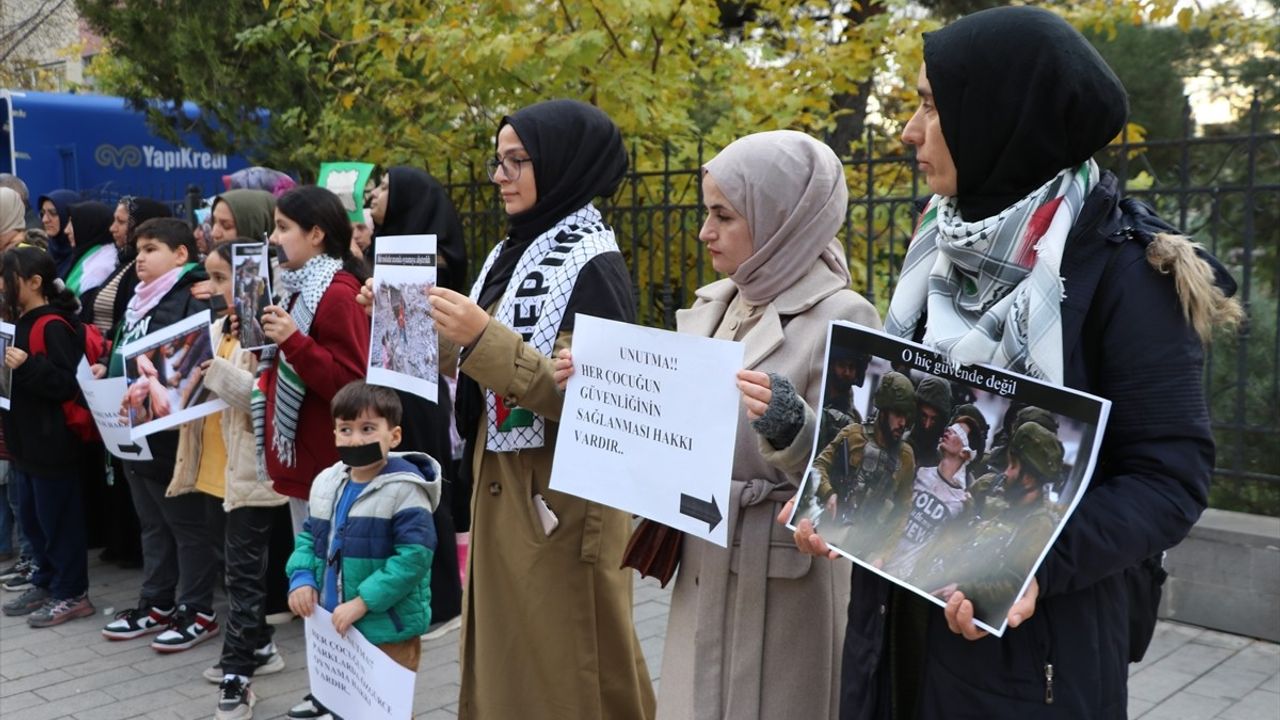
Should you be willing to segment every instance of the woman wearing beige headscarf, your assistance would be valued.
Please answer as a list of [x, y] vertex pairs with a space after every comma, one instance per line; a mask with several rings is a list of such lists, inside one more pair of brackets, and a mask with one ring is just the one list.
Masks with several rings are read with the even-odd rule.
[[25, 215], [26, 207], [20, 195], [15, 191], [6, 187], [0, 187], [0, 251], [6, 250], [20, 242], [25, 238]]
[[846, 214], [847, 190], [841, 162], [827, 146], [802, 133], [776, 130], [738, 139], [705, 165], [702, 183], [708, 216], [700, 233], [715, 269], [729, 277], [697, 290], [694, 306], [676, 314], [679, 332], [739, 341], [745, 345], [745, 369], [738, 374], [745, 401], [739, 414], [729, 510], [731, 547], [727, 550], [686, 535], [674, 590], [662, 668], [658, 717], [759, 720], [784, 717], [829, 718], [837, 717], [839, 664], [849, 586], [846, 572], [796, 552], [789, 530], [773, 522], [780, 506], [794, 494], [812, 443], [813, 427], [802, 429], [802, 418], [785, 418], [763, 437], [750, 424], [763, 413], [771, 394], [797, 393], [811, 407], [819, 407], [828, 322], [839, 319], [879, 328], [880, 322], [874, 307], [851, 289], [845, 254], [835, 237]]

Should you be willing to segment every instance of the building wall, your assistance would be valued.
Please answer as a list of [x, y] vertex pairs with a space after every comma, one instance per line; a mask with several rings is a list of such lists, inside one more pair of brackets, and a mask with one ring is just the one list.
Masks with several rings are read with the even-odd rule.
[[70, 83], [83, 82], [83, 68], [86, 55], [96, 51], [100, 44], [84, 27], [76, 11], [74, 0], [0, 0], [0, 63], [8, 76], [23, 65], [34, 64], [44, 71], [38, 74], [26, 73], [8, 79], [26, 87], [41, 85], [40, 89], [60, 90]]

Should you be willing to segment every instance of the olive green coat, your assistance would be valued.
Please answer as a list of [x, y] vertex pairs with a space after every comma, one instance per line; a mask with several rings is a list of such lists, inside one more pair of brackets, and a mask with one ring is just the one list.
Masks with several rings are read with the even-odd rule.
[[[563, 397], [554, 386], [552, 360], [522, 341], [514, 331], [492, 318], [478, 341], [462, 359], [460, 370], [484, 386], [547, 419], [544, 448], [494, 454], [484, 449], [487, 421], [483, 416], [476, 444], [471, 535], [461, 637], [461, 685], [458, 715], [462, 720], [650, 719], [655, 714], [652, 685], [632, 620], [632, 576], [618, 567], [632, 527], [628, 514], [548, 489]], [[531, 499], [540, 492], [560, 521], [551, 536], [545, 534]], [[562, 332], [555, 345], [556, 351], [568, 345], [569, 335]]]

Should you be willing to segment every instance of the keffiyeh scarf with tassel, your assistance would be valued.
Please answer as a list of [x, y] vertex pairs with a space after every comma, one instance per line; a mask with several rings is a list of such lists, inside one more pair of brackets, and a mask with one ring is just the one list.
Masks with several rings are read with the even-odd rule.
[[927, 311], [924, 343], [946, 354], [955, 364], [988, 363], [1061, 384], [1064, 372], [1061, 314], [1063, 287], [1060, 269], [1065, 243], [1086, 199], [1099, 180], [1100, 170], [1091, 159], [1078, 167], [1065, 169], [1034, 192], [994, 216], [975, 222], [964, 222], [952, 197], [933, 196], [922, 216], [909, 249], [886, 318], [885, 331], [896, 336], [912, 338], [921, 315]]
[[[295, 447], [299, 414], [306, 391], [306, 385], [285, 356], [274, 345], [262, 350], [258, 371], [259, 378], [274, 364], [277, 369], [276, 393], [272, 423], [272, 448], [281, 464], [287, 467], [294, 467], [296, 463]], [[281, 304], [289, 310], [299, 332], [307, 334], [321, 299], [338, 271], [342, 269], [342, 261], [325, 255], [310, 258], [299, 270], [285, 270], [280, 273], [280, 284], [287, 294]], [[260, 386], [255, 385], [251, 400], [252, 419], [258, 447], [263, 449], [259, 456], [259, 476], [265, 477], [266, 430], [265, 425], [267, 399]]]

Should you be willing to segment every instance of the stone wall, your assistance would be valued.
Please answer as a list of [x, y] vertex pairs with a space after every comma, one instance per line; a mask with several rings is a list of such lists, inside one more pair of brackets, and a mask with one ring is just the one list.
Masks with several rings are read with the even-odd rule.
[[1209, 509], [1205, 512], [1187, 539], [1168, 553], [1165, 564], [1170, 576], [1165, 586], [1160, 611], [1162, 618], [1280, 643], [1280, 518]]

